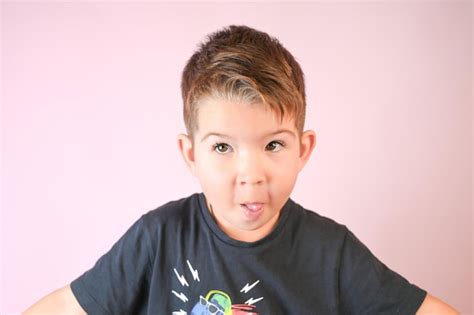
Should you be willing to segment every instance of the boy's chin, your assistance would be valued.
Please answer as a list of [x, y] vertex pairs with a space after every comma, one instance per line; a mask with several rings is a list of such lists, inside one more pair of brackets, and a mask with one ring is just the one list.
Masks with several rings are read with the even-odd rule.
[[242, 230], [244, 232], [252, 232], [267, 231], [271, 231], [276, 226], [277, 222], [272, 222], [274, 221], [270, 218], [265, 218], [261, 217], [257, 220], [248, 220], [244, 218], [244, 219], [239, 222], [238, 229]]
[[218, 225], [224, 230], [228, 230], [232, 231], [232, 234], [240, 233], [243, 234], [250, 232], [256, 232], [260, 230], [265, 226], [265, 222], [261, 221], [248, 221], [242, 218], [238, 218], [238, 219], [230, 221], [230, 219], [225, 226], [221, 225], [218, 221]]

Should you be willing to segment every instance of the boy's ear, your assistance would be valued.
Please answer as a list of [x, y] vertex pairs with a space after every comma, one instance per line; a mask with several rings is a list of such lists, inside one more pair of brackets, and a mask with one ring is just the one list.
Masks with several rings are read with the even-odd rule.
[[183, 157], [185, 162], [193, 175], [196, 176], [195, 171], [195, 162], [194, 151], [191, 139], [185, 134], [179, 134], [177, 137], [178, 146]]
[[310, 157], [312, 152], [316, 145], [316, 133], [312, 130], [308, 130], [303, 133], [301, 137], [300, 150], [300, 157], [299, 155], [300, 160], [299, 171], [301, 171]]

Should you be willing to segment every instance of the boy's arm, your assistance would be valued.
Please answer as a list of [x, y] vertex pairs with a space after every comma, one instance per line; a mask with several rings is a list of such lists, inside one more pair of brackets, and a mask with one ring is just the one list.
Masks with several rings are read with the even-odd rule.
[[439, 314], [448, 315], [459, 315], [460, 313], [450, 306], [439, 299], [429, 294], [428, 293], [422, 304], [418, 310], [416, 314], [419, 315], [435, 315]]
[[22, 315], [45, 314], [57, 314], [80, 315], [85, 315], [87, 314], [82, 308], [75, 297], [71, 289], [69, 284], [49, 294], [44, 297], [22, 313]]

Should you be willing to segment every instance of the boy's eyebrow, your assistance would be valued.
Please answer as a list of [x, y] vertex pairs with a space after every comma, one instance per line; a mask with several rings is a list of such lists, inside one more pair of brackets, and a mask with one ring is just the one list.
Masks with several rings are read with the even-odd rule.
[[[296, 138], [296, 136], [293, 131], [286, 129], [281, 129], [270, 133], [263, 137], [267, 137], [275, 135], [281, 133], [288, 133], [294, 138]], [[232, 139], [233, 138], [229, 136], [224, 134], [214, 132], [210, 132], [203, 137], [201, 141], [202, 143], [207, 137], [211, 136], [215, 136]]]

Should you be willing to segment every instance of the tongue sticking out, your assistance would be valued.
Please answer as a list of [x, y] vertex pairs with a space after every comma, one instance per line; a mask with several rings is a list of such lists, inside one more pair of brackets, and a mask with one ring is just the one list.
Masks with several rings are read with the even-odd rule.
[[253, 204], [243, 204], [251, 211], [258, 211], [262, 208], [263, 204], [259, 203], [255, 203]]
[[252, 221], [256, 221], [261, 216], [264, 211], [263, 206], [265, 206], [261, 203], [250, 203], [248, 204], [241, 204], [242, 209], [246, 219]]

